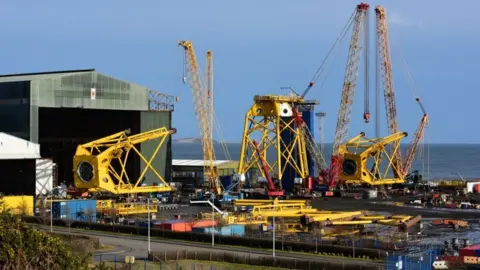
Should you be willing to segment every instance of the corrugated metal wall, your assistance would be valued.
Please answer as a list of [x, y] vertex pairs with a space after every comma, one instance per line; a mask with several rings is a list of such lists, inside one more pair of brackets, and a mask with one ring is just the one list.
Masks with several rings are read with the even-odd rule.
[[[171, 122], [172, 112], [145, 111], [147, 112], [140, 112], [141, 126], [141, 132], [143, 132], [163, 127], [171, 128]], [[171, 164], [172, 160], [171, 139], [169, 135], [159, 151], [158, 155], [153, 159], [153, 166], [167, 182], [171, 180]], [[158, 144], [159, 139], [151, 141], [141, 144], [141, 152], [147, 159], [151, 157]], [[145, 177], [145, 181], [150, 184], [153, 183], [156, 177], [150, 170]], [[146, 166], [142, 163], [141, 170]]]
[[29, 127], [30, 115], [29, 109], [30, 97], [30, 81], [19, 81], [17, 82], [8, 82], [0, 83], [0, 131], [28, 140], [30, 139]]
[[[129, 110], [148, 110], [148, 89], [135, 84], [126, 82], [95, 72], [81, 72], [63, 76], [55, 76], [48, 78], [38, 79], [32, 79], [32, 105], [42, 107], [60, 107], [79, 108]], [[95, 87], [95, 99], [92, 100], [91, 89]]]

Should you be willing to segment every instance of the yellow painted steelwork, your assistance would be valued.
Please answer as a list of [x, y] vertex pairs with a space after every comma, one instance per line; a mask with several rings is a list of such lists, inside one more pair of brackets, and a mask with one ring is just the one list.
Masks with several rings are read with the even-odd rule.
[[250, 206], [263, 205], [282, 204], [297, 204], [295, 203], [307, 205], [307, 201], [305, 200], [276, 200], [278, 199], [272, 200], [266, 200], [246, 199], [237, 199], [239, 200], [234, 200], [234, 205], [237, 206]]
[[185, 64], [186, 74], [188, 77], [188, 82], [192, 92], [193, 104], [201, 137], [204, 159], [204, 172], [208, 179], [211, 187], [216, 194], [221, 194], [223, 189], [222, 185], [218, 177], [218, 170], [214, 164], [216, 160], [216, 156], [213, 141], [213, 119], [214, 115], [213, 100], [213, 76], [212, 51], [207, 51], [207, 84], [206, 86], [200, 73], [200, 69], [198, 64], [192, 42], [188, 41], [178, 41], [178, 45], [184, 48], [185, 52]]
[[101, 212], [105, 209], [111, 209], [113, 206], [114, 205], [112, 200], [97, 200], [96, 203], [96, 210], [97, 212]]
[[[343, 160], [342, 170], [339, 178], [341, 182], [349, 184], [358, 184], [365, 183], [371, 185], [385, 185], [405, 182], [405, 176], [403, 172], [393, 161], [394, 154], [401, 149], [399, 142], [408, 135], [406, 132], [400, 132], [381, 138], [368, 139], [363, 132], [350, 140], [345, 144], [341, 145], [339, 149], [340, 154], [344, 157]], [[367, 167], [372, 165], [368, 164], [369, 159], [373, 161], [373, 168]], [[389, 146], [393, 146], [394, 150], [388, 151]], [[381, 162], [386, 159], [387, 162], [383, 163]]]
[[[126, 136], [130, 131], [124, 131], [78, 146], [73, 160], [74, 166], [74, 183], [78, 189], [88, 189], [91, 191], [103, 191], [110, 192], [114, 194], [125, 194], [145, 192], [167, 192], [173, 190], [151, 164], [164, 142], [168, 136], [175, 133], [175, 129], [169, 130], [163, 127], [158, 129], [153, 130], [130, 136]], [[141, 172], [137, 179], [132, 179], [133, 177], [128, 175], [125, 167], [127, 163], [128, 157], [134, 155], [132, 152], [137, 154], [145, 164], [145, 168]], [[147, 160], [135, 146], [135, 145], [158, 138], [158, 144], [152, 156]], [[141, 186], [144, 176], [149, 168], [159, 181], [158, 185], [146, 186]]]
[[[261, 156], [267, 163], [268, 170], [274, 178], [281, 179], [288, 163], [296, 171], [299, 177], [306, 178], [309, 173], [307, 163], [306, 145], [303, 134], [298, 133], [302, 131], [295, 128], [295, 121], [293, 115], [292, 105], [303, 101], [303, 97], [293, 96], [281, 96], [268, 95], [264, 96], [255, 96], [253, 105], [246, 114], [245, 118], [240, 157], [239, 168], [240, 179], [244, 181], [246, 172], [253, 168], [257, 168], [265, 178], [266, 177], [253, 141], [257, 141], [259, 145]], [[294, 135], [290, 142], [285, 142], [280, 135], [284, 132], [289, 132]], [[267, 153], [271, 154], [275, 154], [275, 160], [267, 159]]]
[[258, 205], [253, 207], [251, 213], [254, 216], [264, 216], [268, 214], [269, 213], [275, 213], [279, 215], [281, 215], [283, 211], [284, 212], [294, 213], [295, 212], [299, 212], [305, 209], [311, 209], [311, 206], [307, 206], [304, 204], [277, 204], [273, 205]]
[[348, 221], [332, 221], [331, 225], [359, 225], [370, 224], [373, 222], [370, 220], [350, 220]]
[[4, 196], [0, 197], [0, 207], [1, 205], [0, 211], [5, 211], [9, 210], [10, 211], [14, 214], [25, 215], [33, 216], [34, 205], [34, 201], [33, 196]]
[[362, 215], [362, 212], [358, 211], [353, 211], [355, 212], [342, 212], [323, 214], [308, 214], [308, 218], [309, 218], [311, 222], [315, 222], [326, 221], [327, 219], [331, 221], [338, 220], [338, 219], [353, 218]]
[[104, 208], [102, 211], [103, 214], [114, 214], [112, 213], [123, 215], [130, 215], [141, 214], [154, 213], [158, 212], [157, 206], [153, 204], [148, 205], [144, 203], [115, 203], [112, 208]]

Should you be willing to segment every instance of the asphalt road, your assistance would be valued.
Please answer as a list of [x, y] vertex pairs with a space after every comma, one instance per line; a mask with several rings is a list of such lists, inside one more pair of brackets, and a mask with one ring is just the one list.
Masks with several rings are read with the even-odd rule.
[[[114, 247], [114, 250], [106, 252], [99, 251], [94, 255], [98, 261], [101, 255], [102, 259], [112, 261], [115, 257], [117, 261], [123, 261], [125, 256], [134, 256], [138, 260], [145, 258], [148, 252], [148, 244], [147, 237], [141, 236], [116, 235], [107, 234], [97, 231], [92, 231], [76, 229], [71, 229], [71, 234], [77, 234], [97, 237], [102, 244]], [[272, 251], [256, 250], [251, 248], [216, 245], [214, 247], [199, 243], [151, 238], [151, 252], [162, 252], [166, 250], [208, 251], [225, 252], [235, 253], [241, 256], [248, 255], [253, 258], [258, 257], [272, 256]], [[276, 257], [310, 260], [316, 261], [336, 263], [355, 263], [355, 265], [374, 266], [383, 266], [386, 264], [379, 262], [373, 262], [356, 260], [339, 258], [326, 257], [314, 255], [292, 253], [280, 251], [276, 251]], [[54, 227], [54, 232], [69, 233], [68, 228], [64, 228]], [[44, 230], [50, 230], [49, 226], [34, 226]]]

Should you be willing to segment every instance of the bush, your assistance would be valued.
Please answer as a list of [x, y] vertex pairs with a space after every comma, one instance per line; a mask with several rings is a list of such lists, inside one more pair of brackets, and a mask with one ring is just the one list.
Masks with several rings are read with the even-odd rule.
[[60, 238], [56, 237], [34, 229], [22, 223], [19, 217], [6, 212], [0, 214], [0, 241], [3, 245], [0, 245], [0, 269], [47, 269], [56, 270], [65, 269], [80, 270], [89, 268], [88, 263], [91, 254], [82, 258], [72, 252]]

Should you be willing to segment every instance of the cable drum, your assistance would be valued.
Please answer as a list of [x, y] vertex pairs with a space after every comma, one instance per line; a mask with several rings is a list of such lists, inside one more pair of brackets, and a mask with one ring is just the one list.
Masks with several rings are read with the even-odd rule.
[[93, 165], [88, 162], [84, 161], [82, 161], [78, 166], [77, 173], [80, 179], [85, 182], [89, 182], [93, 180], [94, 176], [95, 176], [94, 169]]
[[344, 175], [349, 176], [355, 175], [357, 171], [357, 165], [355, 161], [350, 159], [347, 159], [343, 161], [342, 168]]

